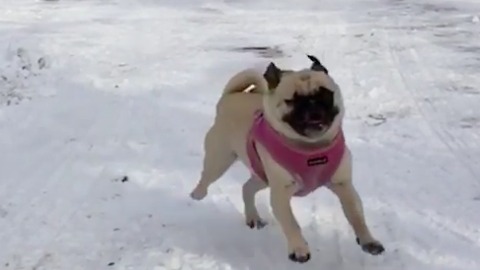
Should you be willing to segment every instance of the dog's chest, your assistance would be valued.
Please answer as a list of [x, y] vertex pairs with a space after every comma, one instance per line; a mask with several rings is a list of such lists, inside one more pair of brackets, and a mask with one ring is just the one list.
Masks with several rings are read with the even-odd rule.
[[250, 161], [251, 169], [256, 175], [266, 181], [269, 181], [266, 177], [264, 169], [257, 152], [255, 144], [260, 143], [275, 161], [292, 175], [298, 188], [296, 196], [304, 196], [310, 193], [329, 182], [337, 169], [343, 156], [345, 148], [345, 144], [342, 131], [330, 145], [320, 149], [315, 149], [307, 151], [295, 148], [287, 144], [283, 139], [267, 122], [261, 115], [258, 115], [251, 129], [247, 143], [247, 150]]
[[317, 156], [299, 156], [297, 155], [281, 157], [273, 157], [277, 163], [288, 170], [293, 177], [293, 182], [295, 183], [297, 192], [296, 193], [297, 196], [304, 196], [310, 193], [329, 182], [333, 174], [337, 168], [334, 163], [330, 163], [328, 154], [323, 153]]

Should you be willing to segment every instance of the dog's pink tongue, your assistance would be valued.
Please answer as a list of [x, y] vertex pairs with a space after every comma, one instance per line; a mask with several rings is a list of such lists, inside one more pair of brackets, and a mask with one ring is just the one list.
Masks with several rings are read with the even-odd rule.
[[323, 125], [322, 122], [323, 121], [317, 120], [310, 120], [307, 122], [311, 125], [317, 125], [321, 126]]
[[326, 126], [322, 121], [318, 120], [312, 120], [308, 121], [309, 126], [313, 127], [315, 126], [321, 129], [324, 129]]

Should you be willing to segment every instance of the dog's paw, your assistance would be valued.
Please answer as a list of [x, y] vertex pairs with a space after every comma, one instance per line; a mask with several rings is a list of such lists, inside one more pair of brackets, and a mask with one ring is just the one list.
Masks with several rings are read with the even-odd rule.
[[288, 256], [291, 261], [299, 263], [305, 263], [309, 261], [311, 257], [311, 254], [308, 246], [305, 242], [304, 244], [298, 246], [290, 249], [289, 254], [289, 256]]
[[200, 187], [197, 186], [190, 194], [190, 197], [195, 200], [201, 200], [205, 198], [208, 192], [207, 189]]
[[305, 263], [309, 261], [311, 257], [311, 256], [310, 252], [302, 253], [298, 252], [294, 252], [289, 254], [289, 259], [294, 262], [301, 263]]
[[356, 240], [357, 244], [359, 244], [364, 252], [368, 253], [372, 255], [378, 255], [382, 254], [385, 250], [384, 246], [379, 242], [377, 241], [371, 241], [364, 243], [361, 244], [359, 239], [357, 236]]
[[246, 225], [252, 229], [256, 228], [257, 229], [261, 229], [265, 227], [268, 223], [259, 217], [255, 217], [253, 218], [247, 218], [246, 221]]

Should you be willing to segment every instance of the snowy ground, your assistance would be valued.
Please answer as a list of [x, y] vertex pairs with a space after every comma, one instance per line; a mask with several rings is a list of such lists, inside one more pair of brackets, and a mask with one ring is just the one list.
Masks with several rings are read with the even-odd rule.
[[[480, 3], [474, 1], [355, 0], [235, 1], [225, 0], [179, 1], [128, 0], [48, 1], [2, 0], [0, 14], [0, 269], [71, 270], [132, 269], [136, 270], [201, 269], [287, 269], [480, 270], [480, 101]], [[262, 213], [272, 223], [262, 231], [251, 231], [243, 223], [240, 187], [247, 175], [245, 168], [237, 166], [213, 187], [206, 201], [194, 204], [187, 195], [198, 179], [201, 162], [203, 135], [213, 119], [214, 105], [227, 78], [243, 67], [264, 65], [272, 60], [286, 68], [304, 68], [308, 63], [304, 53], [316, 54], [324, 62], [343, 89], [348, 111], [345, 126], [348, 142], [354, 154], [355, 182], [363, 199], [368, 222], [388, 250], [382, 257], [372, 257], [361, 252], [334, 196], [322, 189], [310, 197], [294, 200], [294, 209], [312, 249], [313, 260], [303, 266], [289, 262], [283, 237], [269, 210], [267, 191], [259, 195]], [[266, 55], [238, 51], [241, 46], [270, 46], [274, 49]]]

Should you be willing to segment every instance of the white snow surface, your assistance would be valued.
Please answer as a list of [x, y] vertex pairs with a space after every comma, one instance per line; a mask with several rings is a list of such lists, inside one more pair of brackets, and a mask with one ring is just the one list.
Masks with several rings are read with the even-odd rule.
[[[480, 69], [479, 1], [349, 0], [234, 1], [228, 0], [123, 0], [45, 1], [3, 0], [0, 9], [0, 236], [0, 269], [73, 270], [128, 269], [136, 270], [189, 269], [276, 269], [480, 270]], [[249, 175], [244, 166], [236, 165], [214, 185], [204, 201], [194, 202], [187, 196], [198, 180], [202, 161], [202, 143], [204, 134], [213, 121], [215, 104], [223, 86], [232, 74], [246, 67], [264, 67], [271, 61], [284, 68], [303, 68], [309, 65], [306, 53], [318, 56], [342, 88], [347, 108], [344, 129], [354, 160], [354, 182], [363, 200], [367, 221], [375, 235], [386, 247], [386, 254], [374, 257], [361, 251], [334, 195], [322, 188], [309, 197], [293, 199], [293, 208], [312, 251], [312, 260], [301, 265], [289, 261], [284, 237], [270, 210], [267, 191], [261, 191], [257, 200], [261, 214], [270, 224], [262, 230], [251, 230], [244, 225], [240, 187]], [[266, 55], [237, 51], [241, 46], [269, 46], [280, 50]]]

